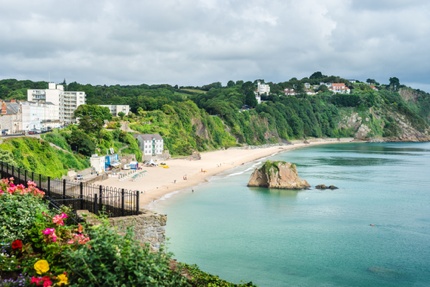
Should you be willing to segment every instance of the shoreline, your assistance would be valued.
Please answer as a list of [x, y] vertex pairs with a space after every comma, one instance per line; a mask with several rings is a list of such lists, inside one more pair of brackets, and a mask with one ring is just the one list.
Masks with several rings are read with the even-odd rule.
[[132, 190], [137, 190], [141, 191], [139, 204], [141, 209], [150, 209], [150, 205], [169, 194], [188, 189], [192, 190], [201, 183], [208, 182], [209, 178], [226, 171], [247, 163], [251, 162], [283, 152], [313, 145], [343, 143], [354, 142], [353, 138], [342, 138], [340, 139], [309, 139], [306, 144], [302, 141], [292, 141], [292, 144], [277, 145], [266, 147], [261, 147], [257, 146], [232, 148], [221, 150], [205, 152], [200, 153], [201, 159], [197, 160], [190, 160], [189, 158], [175, 159], [169, 159], [162, 162], [166, 165], [150, 167], [144, 166], [143, 170], [132, 172], [127, 176], [120, 178], [114, 176], [102, 181], [96, 182], [96, 184]]

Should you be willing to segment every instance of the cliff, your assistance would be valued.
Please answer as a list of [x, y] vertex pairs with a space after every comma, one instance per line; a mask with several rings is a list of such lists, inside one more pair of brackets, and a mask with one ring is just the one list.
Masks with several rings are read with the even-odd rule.
[[291, 163], [282, 161], [272, 162], [267, 160], [264, 165], [260, 168], [256, 169], [252, 174], [248, 183], [248, 186], [253, 187], [262, 187], [282, 189], [296, 189], [294, 190], [306, 189], [310, 187], [309, 183], [305, 180], [299, 178], [295, 165]]

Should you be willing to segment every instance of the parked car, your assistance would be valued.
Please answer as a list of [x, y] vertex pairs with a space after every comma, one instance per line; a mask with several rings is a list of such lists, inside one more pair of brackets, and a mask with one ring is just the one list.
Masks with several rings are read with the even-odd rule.
[[83, 175], [79, 174], [78, 173], [75, 177], [75, 180], [83, 180]]

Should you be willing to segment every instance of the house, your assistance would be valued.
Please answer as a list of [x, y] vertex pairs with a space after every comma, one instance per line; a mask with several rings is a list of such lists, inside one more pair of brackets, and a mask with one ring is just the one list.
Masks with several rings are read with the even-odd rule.
[[39, 131], [44, 131], [61, 126], [59, 119], [59, 107], [49, 102], [20, 102], [13, 100], [9, 102], [0, 101], [1, 105], [0, 130], [8, 130], [9, 134], [23, 133], [25, 132], [38, 130]]
[[257, 89], [256, 93], [260, 95], [265, 94], [265, 95], [269, 95], [270, 93], [270, 87], [269, 85], [260, 83], [260, 81], [258, 81], [257, 84]]
[[100, 105], [101, 107], [105, 107], [109, 108], [110, 112], [112, 115], [117, 117], [120, 112], [122, 112], [126, 115], [128, 115], [130, 111], [130, 106], [128, 105]]
[[262, 103], [261, 102], [261, 95], [269, 95], [270, 93], [270, 86], [266, 84], [262, 84], [259, 80], [257, 83], [257, 88], [255, 92], [254, 91], [258, 104]]
[[16, 101], [6, 102], [0, 100], [1, 109], [0, 120], [0, 130], [5, 134], [14, 134], [22, 132], [22, 122], [21, 118], [22, 116], [22, 112], [20, 106]]
[[285, 88], [284, 90], [284, 94], [287, 96], [292, 95], [296, 95], [295, 90], [291, 88]]
[[93, 154], [90, 159], [90, 164], [96, 173], [100, 174], [104, 172], [106, 167], [105, 164], [106, 161], [105, 156], [98, 156], [97, 154]]
[[22, 128], [24, 131], [39, 130], [46, 130], [60, 127], [61, 125], [59, 117], [59, 107], [54, 105], [49, 102], [21, 102], [20, 105], [22, 113], [22, 119], [21, 117], [22, 124]]
[[77, 122], [74, 116], [74, 111], [81, 105], [86, 104], [86, 96], [85, 92], [81, 91], [64, 91], [64, 85], [57, 85], [54, 83], [48, 83], [48, 89], [31, 89], [27, 90], [27, 100], [30, 102], [38, 102], [45, 103], [49, 102], [56, 106], [58, 106], [59, 110], [59, 119], [62, 124], [68, 124]]
[[143, 160], [150, 160], [154, 157], [160, 157], [163, 155], [164, 149], [164, 142], [162, 137], [158, 134], [144, 134], [136, 136], [139, 143], [140, 148], [143, 153]]
[[350, 93], [350, 89], [344, 84], [346, 83], [332, 83], [328, 90], [330, 90], [335, 93], [339, 93], [348, 94]]

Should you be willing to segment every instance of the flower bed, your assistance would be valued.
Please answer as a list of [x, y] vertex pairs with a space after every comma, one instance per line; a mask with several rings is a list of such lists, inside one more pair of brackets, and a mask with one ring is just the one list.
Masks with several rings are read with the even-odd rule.
[[0, 274], [3, 286], [62, 286], [68, 284], [68, 274], [63, 255], [67, 251], [75, 250], [89, 242], [89, 238], [81, 225], [66, 224], [70, 210], [64, 207], [60, 212], [50, 210], [43, 200], [44, 192], [39, 190], [34, 182], [28, 182], [27, 187], [21, 184], [15, 186], [13, 178], [0, 180], [0, 220], [3, 226], [0, 232], [1, 243], [0, 264]]
[[14, 184], [14, 178], [0, 180], [0, 220], [3, 225], [0, 231], [1, 244], [0, 257], [0, 286], [76, 286], [192, 286], [185, 277], [169, 268], [170, 255], [162, 251], [153, 253], [147, 245], [143, 245], [133, 240], [134, 236], [131, 227], [125, 234], [121, 235], [113, 228], [109, 226], [107, 218], [100, 217], [101, 225], [91, 226], [84, 224], [77, 224], [70, 220], [71, 210], [63, 206], [60, 210], [50, 210], [47, 203], [43, 199], [44, 193], [38, 189], [33, 182], [28, 182], [28, 186]]

